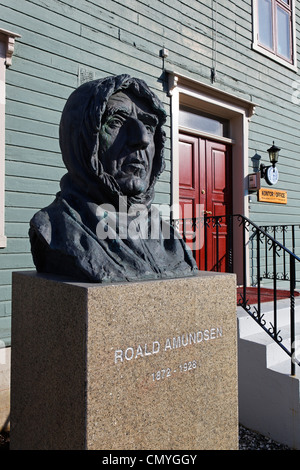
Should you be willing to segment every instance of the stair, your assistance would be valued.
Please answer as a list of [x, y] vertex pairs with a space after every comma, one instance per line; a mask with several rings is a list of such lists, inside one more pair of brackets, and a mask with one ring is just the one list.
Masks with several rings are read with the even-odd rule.
[[[239, 419], [241, 424], [293, 449], [300, 450], [300, 367], [296, 364], [296, 376], [291, 376], [291, 363], [290, 358], [273, 340], [242, 308], [238, 306], [237, 310], [238, 332], [239, 395]], [[278, 328], [284, 343], [289, 347], [289, 299], [278, 300]], [[300, 360], [300, 299], [296, 298], [296, 305], [296, 345], [296, 358]], [[269, 322], [273, 322], [273, 303], [261, 304], [263, 314], [268, 326]]]

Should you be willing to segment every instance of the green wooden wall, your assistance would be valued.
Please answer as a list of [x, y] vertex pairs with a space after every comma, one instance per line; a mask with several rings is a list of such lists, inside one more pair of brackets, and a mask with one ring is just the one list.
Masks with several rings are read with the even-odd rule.
[[[276, 187], [288, 191], [288, 205], [283, 206], [258, 203], [253, 195], [250, 204], [251, 217], [256, 223], [300, 222], [299, 194], [300, 154], [299, 105], [292, 102], [293, 82], [300, 79], [299, 75], [252, 50], [252, 0], [150, 0], [0, 0], [0, 27], [22, 35], [17, 41], [12, 67], [7, 70], [6, 131], [6, 234], [8, 238], [7, 248], [0, 250], [0, 339], [10, 340], [11, 290], [11, 271], [33, 269], [28, 237], [28, 223], [34, 213], [52, 201], [59, 188], [59, 181], [64, 172], [58, 142], [58, 127], [62, 108], [71, 91], [78, 86], [80, 73], [96, 78], [114, 74], [127, 73], [145, 80], [163, 101], [168, 112], [170, 100], [166, 92], [164, 68], [171, 69], [211, 85], [211, 67], [216, 68], [216, 80], [213, 85], [217, 88], [255, 102], [259, 105], [250, 123], [249, 156], [249, 171], [252, 172], [252, 157], [257, 153], [267, 164], [267, 149], [274, 139], [282, 149], [279, 162], [280, 182]], [[171, 166], [170, 161], [170, 118], [166, 126], [167, 137], [166, 152], [167, 168], [157, 185], [156, 203], [170, 203]], [[160, 51], [164, 46], [170, 53], [166, 59], [160, 58]], [[300, 20], [297, 6], [297, 29], [299, 34]]]

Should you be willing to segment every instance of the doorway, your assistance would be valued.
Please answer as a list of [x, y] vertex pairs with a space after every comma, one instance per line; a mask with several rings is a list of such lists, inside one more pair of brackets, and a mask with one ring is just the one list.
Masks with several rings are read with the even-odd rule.
[[[171, 101], [171, 195], [172, 220], [179, 220], [181, 216], [180, 196], [183, 197], [183, 193], [180, 187], [180, 158], [179, 154], [180, 148], [179, 135], [183, 133], [215, 142], [221, 142], [228, 145], [231, 157], [232, 171], [232, 186], [231, 197], [233, 213], [249, 217], [248, 185], [249, 129], [249, 123], [255, 111], [256, 103], [220, 89], [215, 85], [211, 86], [175, 71], [166, 70], [168, 81], [168, 91]], [[237, 283], [241, 284], [244, 274], [244, 268], [245, 264], [239, 255], [239, 249], [243, 242], [241, 232], [235, 223], [232, 228], [232, 239], [233, 243], [232, 250], [232, 270], [237, 276]], [[246, 252], [247, 280], [249, 280], [249, 251]], [[189, 111], [186, 115], [187, 120], [182, 120], [182, 110]], [[190, 110], [193, 115], [193, 121], [190, 120], [191, 116]], [[203, 118], [209, 118], [213, 117], [213, 120]], [[246, 244], [248, 239], [246, 234]]]
[[[213, 271], [226, 272], [228, 264], [228, 226], [226, 217], [222, 217], [222, 224], [216, 225], [216, 219], [210, 218], [217, 216], [227, 216], [232, 214], [232, 153], [230, 144], [180, 131], [179, 136], [179, 203], [181, 211], [181, 218], [185, 220], [190, 219], [197, 219], [197, 225], [181, 227], [187, 243], [193, 251], [199, 269]], [[205, 231], [205, 225], [210, 228]]]

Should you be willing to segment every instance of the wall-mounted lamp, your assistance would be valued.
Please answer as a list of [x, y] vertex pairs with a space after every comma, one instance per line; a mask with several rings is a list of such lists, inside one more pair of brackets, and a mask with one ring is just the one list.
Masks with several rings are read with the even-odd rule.
[[278, 161], [279, 153], [281, 149], [278, 147], [274, 145], [274, 141], [273, 140], [273, 145], [268, 150], [270, 162], [272, 163], [273, 167], [275, 167], [275, 165]]
[[277, 183], [279, 178], [279, 173], [277, 168], [276, 167], [276, 163], [278, 162], [279, 154], [279, 153], [281, 149], [275, 145], [273, 140], [273, 145], [268, 149], [269, 157], [271, 164], [271, 166], [266, 166], [262, 163], [260, 166], [261, 177], [265, 178], [267, 182], [269, 185], [273, 185]]

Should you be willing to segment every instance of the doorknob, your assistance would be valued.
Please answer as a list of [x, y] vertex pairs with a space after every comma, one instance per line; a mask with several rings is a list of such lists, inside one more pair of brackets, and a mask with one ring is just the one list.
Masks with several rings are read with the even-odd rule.
[[212, 215], [212, 212], [210, 211], [204, 211], [202, 212], [206, 215]]

